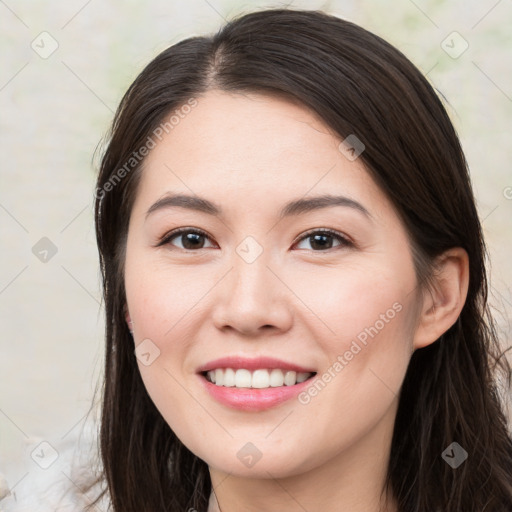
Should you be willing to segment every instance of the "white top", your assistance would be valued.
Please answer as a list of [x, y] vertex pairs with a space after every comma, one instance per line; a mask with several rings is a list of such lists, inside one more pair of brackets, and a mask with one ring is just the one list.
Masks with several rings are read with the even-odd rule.
[[[93, 501], [79, 490], [94, 477], [93, 467], [97, 467], [98, 461], [96, 446], [97, 434], [95, 426], [87, 425], [81, 430], [79, 426], [61, 441], [32, 438], [27, 440], [25, 453], [20, 454], [19, 464], [15, 467], [0, 467], [0, 512], [76, 512], [82, 512], [85, 505]], [[100, 510], [107, 510], [107, 501], [104, 497], [98, 504]], [[88, 496], [94, 497], [99, 493], [99, 489], [93, 489]]]

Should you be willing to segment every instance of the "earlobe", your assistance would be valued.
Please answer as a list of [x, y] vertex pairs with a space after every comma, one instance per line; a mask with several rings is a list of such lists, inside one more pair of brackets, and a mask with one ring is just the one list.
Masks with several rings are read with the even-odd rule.
[[127, 307], [125, 307], [125, 319], [128, 326], [131, 334], [133, 335], [133, 323], [132, 321], [129, 313]]
[[433, 343], [457, 321], [465, 302], [469, 284], [469, 259], [467, 253], [464, 249], [459, 247], [448, 250], [436, 259], [436, 268], [432, 281], [432, 288], [424, 290], [423, 305], [414, 338], [414, 349], [422, 348]]

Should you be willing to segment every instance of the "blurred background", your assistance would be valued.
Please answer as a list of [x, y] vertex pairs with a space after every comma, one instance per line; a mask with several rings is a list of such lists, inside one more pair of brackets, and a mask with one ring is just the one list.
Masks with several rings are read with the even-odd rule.
[[490, 255], [491, 300], [504, 344], [510, 344], [512, 301], [512, 174], [511, 170], [512, 142], [512, 2], [507, 0], [451, 1], [425, 0], [360, 0], [271, 2], [223, 0], [153, 0], [149, 2], [81, 0], [54, 2], [35, 0], [0, 0], [0, 233], [2, 249], [0, 253], [0, 469], [12, 489], [22, 481], [37, 480], [55, 459], [76, 441], [86, 418], [102, 368], [104, 319], [101, 306], [99, 270], [93, 223], [93, 194], [98, 158], [92, 158], [123, 93], [144, 66], [161, 50], [187, 37], [215, 32], [235, 14], [290, 4], [292, 8], [319, 9], [352, 21], [377, 34], [403, 51], [425, 74], [444, 99], [466, 153]]

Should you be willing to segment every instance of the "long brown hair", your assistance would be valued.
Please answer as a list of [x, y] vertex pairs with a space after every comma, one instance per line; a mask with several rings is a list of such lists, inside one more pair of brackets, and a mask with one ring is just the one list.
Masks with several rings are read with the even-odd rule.
[[[512, 511], [512, 443], [496, 378], [500, 374], [508, 394], [511, 383], [511, 367], [501, 351], [495, 326], [487, 304], [486, 251], [464, 154], [444, 106], [427, 80], [403, 54], [381, 38], [352, 23], [319, 11], [271, 9], [238, 16], [210, 37], [192, 37], [171, 46], [149, 63], [126, 92], [116, 113], [97, 180], [95, 218], [106, 311], [106, 352], [100, 442], [105, 488], [115, 512], [206, 511], [211, 484], [207, 465], [182, 444], [152, 403], [138, 371], [133, 343], [125, 319], [124, 257], [129, 218], [142, 169], [138, 151], [170, 114], [209, 90], [267, 93], [293, 99], [316, 112], [341, 138], [355, 133], [366, 147], [360, 157], [369, 173], [394, 205], [407, 230], [413, 250], [418, 283], [428, 287], [435, 257], [451, 247], [463, 247], [469, 255], [470, 273], [468, 296], [457, 322], [434, 343], [413, 353], [400, 394], [387, 477], [388, 488], [396, 499], [401, 512]], [[455, 441], [470, 454], [465, 462], [455, 470], [446, 463], [441, 453]]]

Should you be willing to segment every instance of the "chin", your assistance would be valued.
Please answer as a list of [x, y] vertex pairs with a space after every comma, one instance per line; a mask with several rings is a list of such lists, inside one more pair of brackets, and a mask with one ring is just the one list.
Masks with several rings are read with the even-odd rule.
[[284, 446], [263, 440], [247, 441], [231, 440], [231, 443], [218, 444], [220, 449], [212, 453], [211, 446], [194, 451], [197, 456], [206, 462], [211, 469], [242, 478], [282, 478], [291, 477], [308, 471], [321, 464], [319, 452], [307, 452], [297, 444], [293, 446]]

